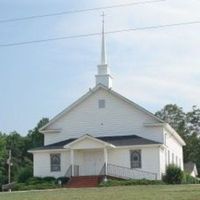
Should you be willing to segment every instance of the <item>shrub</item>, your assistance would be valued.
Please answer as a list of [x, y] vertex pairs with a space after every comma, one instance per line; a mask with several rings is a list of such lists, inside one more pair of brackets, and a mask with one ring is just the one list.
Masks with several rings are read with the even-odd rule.
[[184, 174], [182, 170], [178, 167], [174, 165], [169, 165], [166, 170], [166, 174], [163, 178], [164, 182], [168, 183], [169, 184], [181, 184], [183, 182]]
[[30, 177], [32, 177], [33, 172], [31, 167], [25, 167], [27, 168], [22, 168], [19, 172], [17, 179], [17, 180], [19, 183], [23, 183], [27, 181]]
[[39, 184], [44, 182], [42, 177], [33, 177], [29, 178], [26, 182], [26, 184], [35, 185], [35, 184]]
[[187, 173], [185, 171], [183, 181], [184, 184], [199, 184], [200, 182], [198, 178], [193, 177]]
[[58, 185], [60, 180], [62, 184], [62, 185], [67, 183], [69, 180], [69, 178], [67, 177], [60, 177], [58, 178], [57, 178], [56, 182]]
[[56, 184], [56, 179], [53, 177], [32, 177], [28, 179], [27, 178], [26, 182], [22, 183], [17, 183], [15, 186], [14, 190], [32, 190], [39, 189], [37, 190], [42, 189], [51, 189], [60, 187]]
[[26, 184], [33, 185], [45, 183], [55, 183], [56, 182], [56, 178], [52, 177], [48, 176], [50, 177], [33, 177], [29, 178], [26, 182]]
[[42, 180], [45, 182], [55, 182], [56, 180], [56, 178], [55, 177], [47, 176], [49, 177], [44, 177]]
[[140, 180], [122, 180], [110, 179], [106, 182], [102, 182], [99, 186], [107, 187], [114, 186], [121, 186], [136, 185], [159, 185], [164, 184], [163, 181], [153, 180], [142, 179]]

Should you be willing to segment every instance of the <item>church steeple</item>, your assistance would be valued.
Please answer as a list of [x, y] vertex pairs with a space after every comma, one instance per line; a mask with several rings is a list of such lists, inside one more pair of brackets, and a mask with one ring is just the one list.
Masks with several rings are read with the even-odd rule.
[[103, 12], [102, 17], [102, 33], [101, 38], [102, 36], [101, 47], [101, 63], [102, 64], [98, 65], [98, 72], [96, 76], [96, 85], [101, 84], [102, 84], [107, 87], [110, 88], [112, 87], [112, 77], [110, 75], [110, 71], [107, 63], [106, 50], [105, 40], [104, 23], [104, 16], [105, 16]]
[[101, 65], [103, 65], [107, 64], [106, 51], [105, 40], [104, 25], [104, 12], [102, 15], [102, 39], [101, 54]]

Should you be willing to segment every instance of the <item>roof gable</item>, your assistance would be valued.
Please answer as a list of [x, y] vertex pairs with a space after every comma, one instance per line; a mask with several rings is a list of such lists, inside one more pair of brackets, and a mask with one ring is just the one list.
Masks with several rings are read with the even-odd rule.
[[194, 172], [197, 177], [198, 173], [197, 169], [196, 164], [192, 162], [187, 162], [189, 163], [185, 163], [184, 166], [184, 170], [188, 173], [190, 174]]
[[[86, 93], [86, 94], [81, 97], [76, 101], [57, 115], [52, 119], [49, 122], [49, 123], [44, 126], [40, 129], [40, 132], [45, 133], [45, 132], [49, 132], [48, 127], [58, 120], [59, 119], [65, 115], [73, 109], [83, 102], [97, 91], [101, 89], [102, 89], [108, 92], [117, 98], [118, 98], [142, 112], [156, 120], [158, 122], [163, 123], [163, 121], [157, 117], [152, 113], [135, 103], [128, 99], [116, 92], [111, 89], [108, 88], [100, 84], [98, 85], [92, 89], [88, 90], [90, 91]], [[52, 133], [54, 130], [51, 129]], [[59, 130], [55, 130], [55, 132], [57, 131]]]
[[103, 141], [99, 139], [86, 134], [79, 138], [64, 146], [64, 148], [81, 149], [95, 149], [107, 147], [114, 147], [113, 145], [107, 142]]

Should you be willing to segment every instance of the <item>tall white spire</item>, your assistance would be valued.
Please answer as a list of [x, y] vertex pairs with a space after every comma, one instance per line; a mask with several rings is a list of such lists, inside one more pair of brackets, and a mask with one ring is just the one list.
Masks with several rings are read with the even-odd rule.
[[104, 27], [104, 18], [105, 16], [103, 11], [102, 16], [102, 39], [101, 54], [101, 65], [103, 65], [107, 64], [106, 51], [105, 41], [105, 37], [104, 34], [105, 36]]
[[101, 41], [102, 39], [101, 44], [101, 61], [99, 66], [98, 64], [98, 72], [96, 76], [96, 85], [101, 84], [109, 88], [113, 87], [112, 86], [112, 77], [111, 77], [109, 68], [107, 62], [106, 50], [105, 37], [105, 30], [104, 32], [105, 28], [104, 17], [105, 16], [103, 12], [102, 17], [102, 30]]

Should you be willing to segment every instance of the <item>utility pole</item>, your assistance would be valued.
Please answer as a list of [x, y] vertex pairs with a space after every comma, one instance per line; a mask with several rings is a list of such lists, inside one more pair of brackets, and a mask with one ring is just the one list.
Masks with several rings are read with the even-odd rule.
[[[11, 182], [11, 166], [13, 165], [11, 161], [12, 156], [11, 151], [10, 149], [9, 152], [9, 158], [7, 159], [8, 169], [8, 184], [12, 183]], [[8, 190], [11, 192], [11, 189]]]

